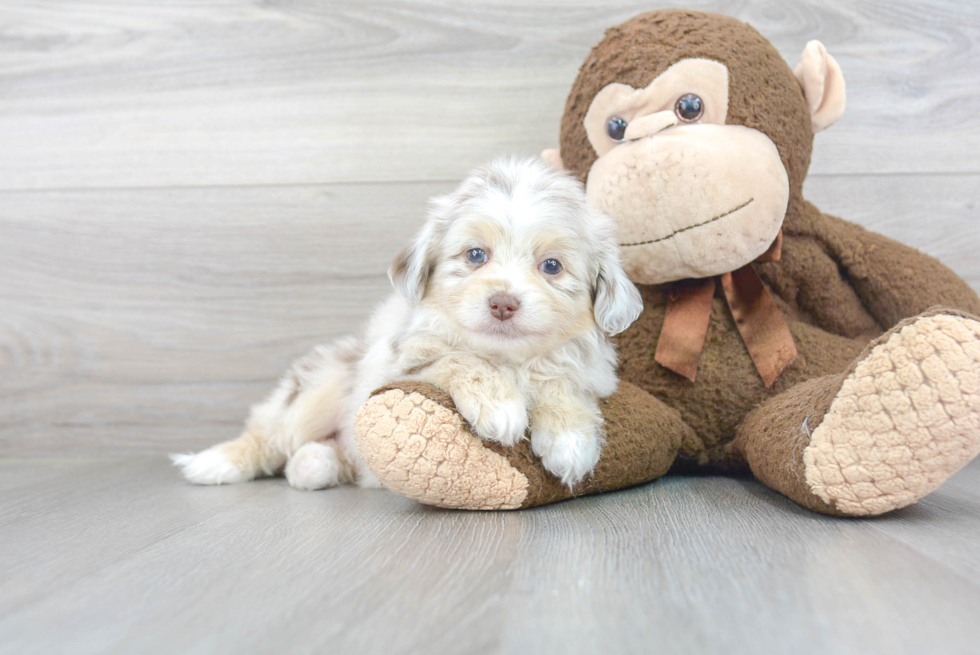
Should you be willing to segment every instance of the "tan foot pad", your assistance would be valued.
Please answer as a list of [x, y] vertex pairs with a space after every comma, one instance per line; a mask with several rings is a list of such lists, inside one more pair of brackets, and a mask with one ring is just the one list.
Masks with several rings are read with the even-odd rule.
[[518, 509], [527, 496], [528, 480], [502, 456], [484, 447], [481, 441], [469, 432], [456, 413], [416, 392], [406, 393], [399, 389], [390, 389], [369, 399], [359, 410], [355, 420], [358, 447], [371, 469], [385, 485], [397, 493], [426, 504], [472, 510]]
[[942, 314], [917, 319], [894, 332], [869, 352], [843, 384], [804, 452], [806, 482], [818, 497], [850, 515], [878, 515], [910, 504], [939, 487], [949, 477], [980, 452], [980, 322], [959, 316]]

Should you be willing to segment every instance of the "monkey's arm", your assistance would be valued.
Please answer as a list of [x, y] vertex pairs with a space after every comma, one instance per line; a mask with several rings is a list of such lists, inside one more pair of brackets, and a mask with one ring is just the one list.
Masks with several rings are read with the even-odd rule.
[[903, 319], [921, 314], [931, 306], [940, 305], [980, 315], [980, 299], [965, 281], [933, 257], [852, 223], [822, 213], [810, 203], [804, 203], [802, 215], [789, 232], [810, 236], [822, 243], [828, 254], [836, 263], [843, 278], [849, 283], [866, 309], [885, 330]]

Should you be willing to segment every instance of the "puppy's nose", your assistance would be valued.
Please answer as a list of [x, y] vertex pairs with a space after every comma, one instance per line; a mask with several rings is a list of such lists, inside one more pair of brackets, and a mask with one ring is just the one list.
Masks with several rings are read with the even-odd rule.
[[489, 307], [493, 315], [501, 320], [508, 320], [514, 315], [520, 306], [519, 300], [513, 295], [498, 293], [493, 295], [489, 299]]

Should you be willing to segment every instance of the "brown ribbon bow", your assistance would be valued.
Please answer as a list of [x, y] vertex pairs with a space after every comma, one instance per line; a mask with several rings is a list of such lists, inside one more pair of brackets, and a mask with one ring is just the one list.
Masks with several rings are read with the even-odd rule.
[[[763, 282], [750, 263], [736, 270], [713, 278], [686, 280], [677, 283], [669, 292], [667, 308], [655, 355], [656, 362], [694, 382], [709, 324], [712, 300], [719, 280], [736, 325], [753, 361], [767, 388], [773, 384], [785, 367], [797, 357], [798, 353], [790, 331]], [[759, 263], [777, 261], [781, 258], [782, 236], [781, 230], [770, 249], [755, 261]]]

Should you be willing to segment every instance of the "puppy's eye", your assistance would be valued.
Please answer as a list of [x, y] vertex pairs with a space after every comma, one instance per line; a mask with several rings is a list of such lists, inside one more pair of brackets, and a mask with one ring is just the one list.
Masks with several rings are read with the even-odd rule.
[[694, 94], [689, 93], [680, 97], [675, 104], [674, 112], [682, 122], [696, 122], [703, 114], [704, 110], [703, 103], [700, 97]]
[[474, 248], [467, 252], [467, 257], [470, 262], [477, 265], [486, 263], [488, 261], [488, 257], [486, 253], [483, 249], [478, 248]]
[[540, 265], [539, 270], [549, 275], [557, 275], [562, 269], [561, 263], [554, 259], [547, 259]]
[[618, 116], [613, 116], [607, 121], [607, 125], [606, 127], [608, 136], [615, 141], [623, 141], [628, 124], [624, 119]]

